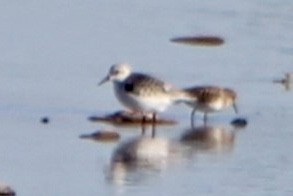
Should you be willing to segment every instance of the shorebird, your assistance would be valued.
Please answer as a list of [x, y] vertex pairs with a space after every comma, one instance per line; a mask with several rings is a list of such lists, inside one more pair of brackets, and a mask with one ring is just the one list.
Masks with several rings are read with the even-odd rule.
[[194, 101], [185, 101], [185, 103], [193, 108], [192, 112], [191, 113], [191, 121], [193, 125], [194, 120], [194, 116], [196, 111], [199, 111], [204, 113], [204, 120], [205, 124], [207, 121], [207, 117], [208, 113], [211, 113], [221, 111], [227, 108], [232, 106], [236, 114], [238, 111], [236, 104], [236, 99], [237, 95], [235, 91], [231, 89], [214, 86], [197, 86], [195, 87], [187, 88], [186, 87], [185, 92], [189, 94], [189, 96], [194, 97]]
[[146, 118], [150, 114], [152, 114], [152, 121], [154, 125], [156, 118], [156, 114], [164, 111], [171, 105], [176, 102], [189, 100], [187, 94], [183, 91], [177, 89], [171, 85], [161, 80], [149, 75], [141, 73], [132, 72], [131, 66], [125, 63], [120, 64], [114, 64], [110, 69], [108, 75], [98, 84], [101, 85], [108, 81], [113, 81], [114, 91], [117, 98], [124, 106], [134, 112], [139, 112], [142, 116], [142, 123]]

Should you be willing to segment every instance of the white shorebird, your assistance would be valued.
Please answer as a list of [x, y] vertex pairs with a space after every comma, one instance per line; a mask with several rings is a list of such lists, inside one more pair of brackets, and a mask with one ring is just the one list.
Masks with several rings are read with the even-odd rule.
[[228, 88], [224, 88], [216, 86], [196, 86], [198, 87], [193, 87], [184, 89], [187, 94], [188, 92], [189, 96], [194, 97], [194, 101], [186, 101], [185, 103], [193, 108], [191, 115], [191, 119], [192, 125], [194, 120], [194, 115], [196, 111], [199, 111], [204, 113], [204, 121], [206, 124], [207, 120], [207, 114], [210, 113], [221, 111], [229, 107], [233, 106], [235, 113], [237, 113], [238, 112], [236, 104], [236, 100], [237, 96], [236, 92], [233, 90]]
[[115, 94], [119, 101], [127, 108], [134, 112], [138, 112], [142, 114], [143, 118], [143, 122], [148, 114], [152, 114], [152, 121], [155, 122], [157, 113], [165, 111], [170, 105], [176, 102], [189, 100], [187, 94], [183, 91], [179, 90], [175, 88], [169, 84], [149, 75], [141, 73], [133, 73], [130, 65], [124, 63], [122, 64], [116, 64], [111, 67], [108, 74], [99, 84], [100, 85], [108, 81], [113, 81]]

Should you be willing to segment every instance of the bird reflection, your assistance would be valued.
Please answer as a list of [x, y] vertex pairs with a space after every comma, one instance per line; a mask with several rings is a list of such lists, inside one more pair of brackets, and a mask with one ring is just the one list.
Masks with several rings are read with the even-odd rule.
[[177, 152], [178, 152], [177, 145], [173, 143], [169, 140], [165, 138], [151, 137], [143, 136], [139, 136], [127, 140], [127, 141], [120, 143], [114, 151], [111, 158], [109, 170], [107, 172], [107, 179], [115, 184], [136, 183], [146, 178], [147, 178], [148, 174], [158, 173], [158, 172], [166, 169], [170, 161], [175, 160], [178, 155]]
[[194, 149], [197, 153], [199, 151], [218, 152], [228, 152], [232, 150], [234, 145], [235, 137], [235, 131], [231, 130], [229, 130], [223, 126], [219, 126], [203, 125], [204, 126], [200, 126], [187, 129], [183, 134], [180, 139], [181, 142], [186, 145], [190, 146], [193, 151]]
[[160, 137], [150, 133], [130, 138], [118, 144], [118, 145], [114, 150], [111, 157], [109, 166], [106, 171], [106, 179], [110, 182], [117, 185], [131, 185], [143, 182], [149, 178], [157, 175], [161, 172], [169, 169], [170, 165], [174, 166], [174, 163], [180, 163], [190, 159], [190, 155], [201, 152], [229, 152], [233, 149], [235, 140], [236, 131], [220, 126], [208, 126], [204, 125], [187, 129], [181, 136], [179, 141]]

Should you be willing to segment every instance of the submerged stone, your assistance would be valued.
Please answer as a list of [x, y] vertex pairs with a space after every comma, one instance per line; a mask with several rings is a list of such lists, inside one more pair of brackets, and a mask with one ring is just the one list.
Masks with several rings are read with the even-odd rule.
[[172, 42], [186, 44], [191, 45], [208, 46], [218, 46], [223, 44], [224, 43], [224, 39], [220, 37], [216, 36], [189, 36], [185, 37], [180, 37], [172, 38], [170, 41]]
[[[124, 111], [119, 111], [103, 116], [93, 116], [89, 117], [89, 120], [94, 122], [99, 121], [106, 122], [114, 124], [125, 125], [130, 125], [141, 124], [142, 122], [142, 115], [136, 113], [132, 113]], [[177, 123], [176, 121], [168, 119], [160, 118], [162, 117], [157, 117], [156, 120], [155, 124], [164, 125], [172, 125]], [[151, 117], [147, 117], [144, 122], [146, 124], [152, 124], [153, 122]]]
[[16, 192], [9, 186], [0, 182], [0, 196], [15, 196], [16, 194]]
[[101, 130], [90, 134], [86, 134], [80, 135], [80, 138], [83, 139], [89, 139], [99, 141], [115, 141], [120, 139], [120, 135], [117, 132], [113, 131], [105, 131]]

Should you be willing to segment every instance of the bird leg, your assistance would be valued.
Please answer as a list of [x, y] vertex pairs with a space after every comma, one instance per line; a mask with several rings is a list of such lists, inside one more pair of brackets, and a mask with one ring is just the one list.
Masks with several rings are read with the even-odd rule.
[[195, 124], [194, 123], [194, 117], [196, 110], [194, 107], [191, 113], [191, 126], [193, 129]]
[[146, 117], [143, 113], [142, 118], [141, 124], [142, 128], [142, 135], [145, 135], [146, 123]]
[[153, 113], [152, 120], [152, 138], [156, 137], [155, 136], [156, 128], [156, 113]]
[[203, 117], [204, 123], [205, 126], [207, 123], [207, 112], [204, 113], [204, 119]]
[[233, 103], [233, 108], [236, 114], [238, 113], [238, 109], [236, 103]]

